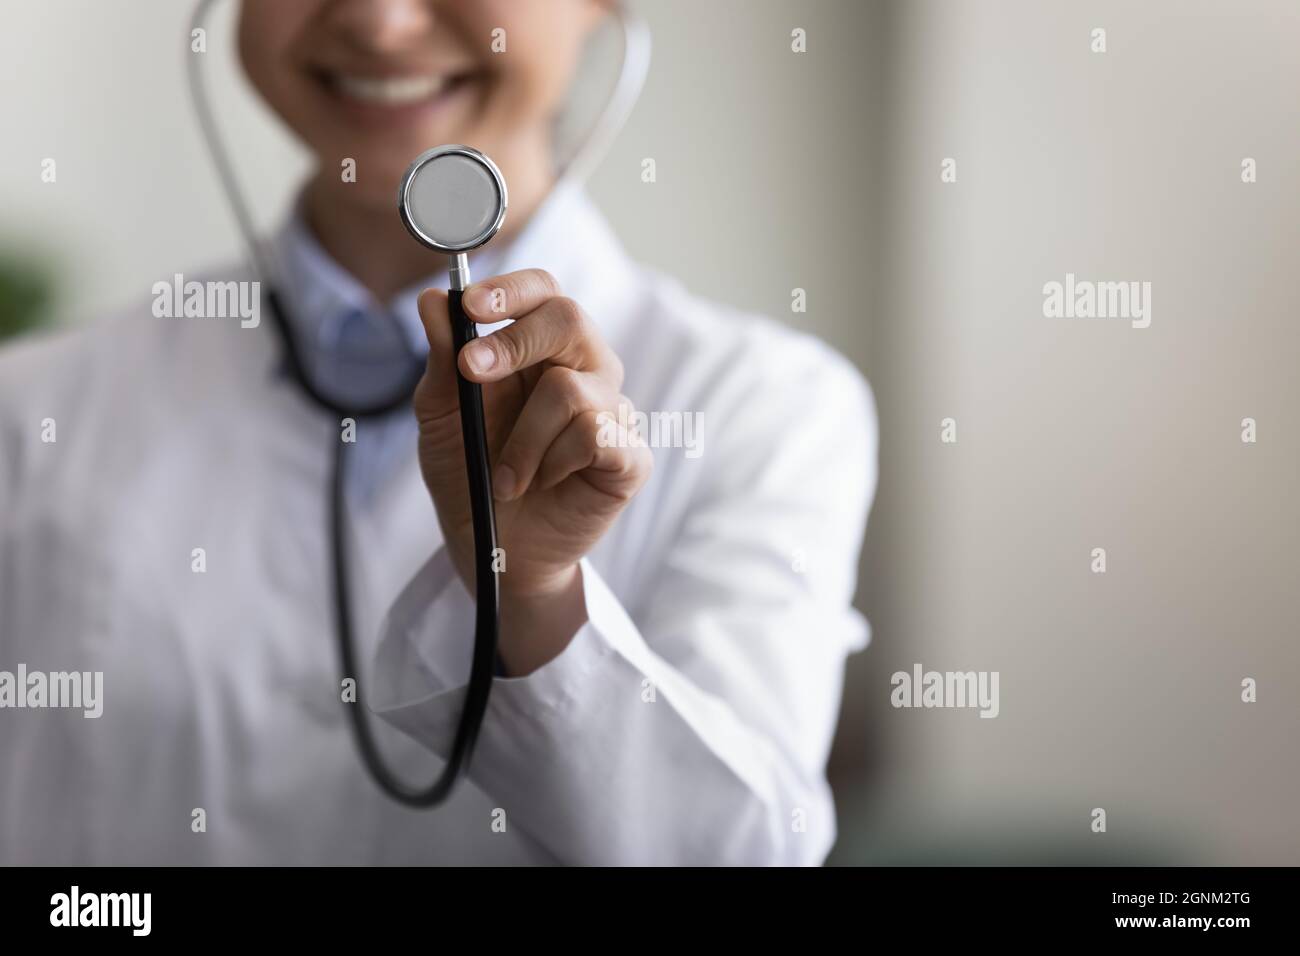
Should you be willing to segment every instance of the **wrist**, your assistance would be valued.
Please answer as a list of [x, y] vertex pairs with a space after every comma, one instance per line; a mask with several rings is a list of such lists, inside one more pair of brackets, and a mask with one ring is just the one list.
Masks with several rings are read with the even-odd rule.
[[522, 606], [546, 603], [566, 595], [579, 586], [581, 575], [579, 564], [575, 563], [540, 576], [524, 576], [507, 572], [498, 575], [502, 603], [510, 602]]
[[499, 655], [509, 677], [523, 677], [560, 655], [587, 619], [580, 566], [575, 564], [542, 581], [532, 582], [524, 588], [506, 586], [509, 575], [503, 575], [500, 596], [500, 630]]

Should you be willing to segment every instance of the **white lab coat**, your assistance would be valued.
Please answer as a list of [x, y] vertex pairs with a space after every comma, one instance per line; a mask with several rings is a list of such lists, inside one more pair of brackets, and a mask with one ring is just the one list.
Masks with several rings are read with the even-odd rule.
[[[446, 806], [433, 811], [408, 810], [384, 798], [361, 768], [343, 711], [328, 580], [327, 481], [340, 429], [279, 372], [281, 350], [271, 321], [247, 330], [235, 319], [156, 319], [147, 301], [125, 317], [0, 350], [0, 670], [103, 672], [103, 716], [89, 720], [76, 710], [0, 709], [0, 862], [9, 864], [344, 863], [819, 864], [833, 844], [836, 820], [823, 772], [840, 702], [844, 656], [866, 642], [866, 624], [850, 606], [863, 527], [875, 484], [876, 421], [869, 391], [854, 367], [811, 336], [704, 302], [628, 260], [599, 214], [579, 192], [565, 192], [517, 239], [502, 268], [545, 267], [590, 314], [626, 364], [626, 392], [640, 409], [704, 413], [703, 455], [658, 447], [652, 479], [581, 566], [589, 620], [558, 658], [527, 677], [497, 680], [469, 777]], [[473, 630], [471, 599], [450, 570], [411, 444], [394, 476], [349, 515], [357, 632], [371, 670], [361, 685], [390, 761], [410, 780], [432, 780], [457, 719]]]

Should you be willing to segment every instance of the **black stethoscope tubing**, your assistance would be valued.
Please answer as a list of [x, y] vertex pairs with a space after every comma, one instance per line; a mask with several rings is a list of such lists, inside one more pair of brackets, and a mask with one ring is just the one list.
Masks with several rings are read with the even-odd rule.
[[[348, 557], [345, 456], [350, 443], [339, 440], [331, 471], [328, 523], [330, 538], [334, 619], [341, 677], [354, 679], [357, 691], [353, 702], [344, 704], [362, 762], [380, 789], [394, 800], [410, 807], [427, 808], [444, 802], [468, 766], [486, 711], [494, 678], [498, 672], [499, 590], [494, 565], [497, 544], [481, 386], [465, 378], [456, 370], [470, 495], [475, 550], [476, 626], [470, 677], [458, 726], [443, 770], [431, 784], [421, 787], [404, 782], [385, 762], [366, 714], [356, 650]], [[283, 346], [288, 371], [304, 393], [320, 408], [342, 418], [364, 419], [384, 416], [409, 406], [419, 375], [402, 384], [390, 396], [363, 407], [346, 406], [321, 391], [310, 378], [296, 346], [285, 303], [275, 289], [268, 289], [266, 298]], [[477, 334], [461, 307], [459, 291], [449, 292], [456, 353]]]
[[[471, 672], [461, 716], [446, 764], [439, 778], [426, 788], [411, 787], [392, 773], [380, 754], [359, 698], [347, 708], [363, 763], [382, 790], [398, 802], [415, 807], [432, 807], [445, 800], [468, 765], [485, 715], [494, 677], [499, 674], [497, 650], [499, 631], [499, 589], [495, 571], [496, 537], [481, 387], [456, 372], [471, 503], [475, 557], [476, 623]], [[650, 56], [650, 38], [644, 23], [630, 13], [620, 1], [613, 4], [623, 32], [623, 58], [617, 82], [603, 111], [589, 130], [583, 146], [565, 164], [565, 176], [581, 182], [629, 116], [646, 77]], [[334, 587], [335, 617], [341, 669], [345, 678], [358, 676], [348, 577], [344, 475], [345, 442], [340, 441], [333, 463], [329, 519]], [[187, 79], [198, 120], [222, 186], [257, 274], [264, 279], [276, 273], [267, 268], [258, 247], [253, 224], [208, 104], [198, 55], [187, 55]], [[284, 304], [274, 288], [267, 288], [267, 302], [282, 339], [290, 373], [308, 397], [321, 408], [341, 417], [365, 418], [385, 415], [410, 403], [418, 379], [403, 383], [390, 397], [365, 408], [347, 409], [318, 390], [306, 372], [297, 349]], [[449, 309], [456, 352], [476, 336], [476, 326], [465, 317], [459, 290], [449, 291]], [[191, 22], [191, 30], [202, 25], [216, 0], [198, 0]]]
[[[348, 444], [340, 440], [333, 459], [328, 511], [335, 627], [342, 678], [356, 681], [357, 691], [353, 703], [344, 702], [362, 762], [380, 789], [394, 800], [410, 807], [429, 808], [444, 802], [467, 769], [487, 710], [494, 677], [498, 674], [499, 590], [495, 571], [496, 537], [481, 386], [465, 379], [456, 371], [470, 495], [475, 553], [476, 622], [471, 671], [460, 718], [444, 768], [431, 784], [421, 787], [405, 783], [384, 761], [366, 714], [356, 650], [346, 536], [345, 455]], [[195, 111], [221, 185], [236, 220], [256, 274], [264, 280], [273, 275], [258, 246], [250, 216], [207, 98], [199, 56], [187, 56], [187, 79]], [[419, 376], [398, 385], [392, 395], [364, 407], [347, 407], [319, 390], [306, 371], [288, 320], [287, 305], [274, 287], [265, 288], [270, 313], [281, 338], [288, 372], [316, 406], [341, 418], [374, 418], [410, 405]], [[448, 299], [456, 351], [476, 336], [476, 327], [465, 316], [459, 291], [452, 290]], [[196, 7], [193, 24], [201, 24], [213, 1], [206, 0]]]

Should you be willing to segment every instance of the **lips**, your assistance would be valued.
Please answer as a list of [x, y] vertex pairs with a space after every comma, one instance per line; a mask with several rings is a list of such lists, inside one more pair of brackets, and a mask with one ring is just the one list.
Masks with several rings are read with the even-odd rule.
[[374, 130], [425, 130], [432, 118], [454, 108], [454, 104], [466, 102], [465, 98], [478, 88], [482, 74], [470, 69], [433, 69], [381, 63], [371, 68], [309, 68], [309, 73], [330, 103], [334, 119], [358, 127]]
[[396, 106], [405, 106], [431, 99], [439, 94], [451, 84], [449, 77], [434, 75], [413, 75], [377, 78], [344, 74], [331, 74], [328, 78], [334, 91], [347, 98], [369, 104]]

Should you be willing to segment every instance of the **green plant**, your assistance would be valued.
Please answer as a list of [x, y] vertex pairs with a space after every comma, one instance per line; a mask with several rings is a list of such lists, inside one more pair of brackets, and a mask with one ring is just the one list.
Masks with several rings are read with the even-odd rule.
[[48, 322], [53, 289], [48, 274], [27, 260], [0, 254], [0, 340], [7, 339], [36, 328]]

